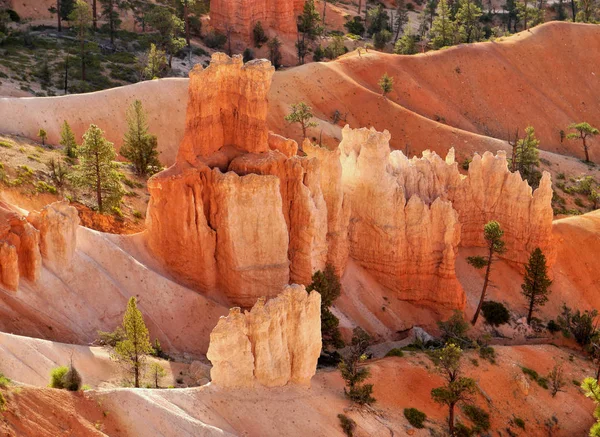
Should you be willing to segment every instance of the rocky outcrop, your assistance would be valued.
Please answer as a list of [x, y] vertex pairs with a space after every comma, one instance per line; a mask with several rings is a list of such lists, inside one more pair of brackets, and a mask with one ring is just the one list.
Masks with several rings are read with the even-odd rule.
[[487, 151], [483, 156], [475, 155], [469, 167], [468, 174], [455, 189], [450, 189], [450, 195], [462, 226], [461, 246], [485, 246], [483, 227], [490, 220], [497, 220], [504, 231], [504, 238], [507, 250], [501, 257], [521, 267], [527, 262], [532, 251], [538, 246], [546, 255], [548, 263], [552, 265], [555, 259], [555, 251], [552, 239], [552, 227], [553, 211], [551, 205], [552, 193], [550, 173], [544, 172], [538, 188], [534, 192], [526, 181], [522, 180], [518, 172], [511, 173], [508, 168], [505, 152], [499, 151], [496, 156]]
[[76, 247], [76, 233], [79, 222], [78, 211], [66, 202], [56, 202], [46, 206], [41, 212], [33, 211], [26, 217], [6, 203], [0, 202], [0, 284], [9, 290], [17, 291], [21, 276], [35, 283], [39, 278], [43, 261], [45, 266], [56, 272], [69, 266], [74, 255]]
[[366, 128], [353, 130], [346, 126], [343, 131], [343, 138], [340, 144], [343, 189], [351, 204], [351, 216], [349, 231], [350, 256], [377, 277], [383, 285], [398, 292], [400, 299], [432, 302], [461, 308], [465, 302], [465, 295], [456, 278], [454, 265], [460, 239], [460, 227], [457, 213], [450, 202], [439, 197], [429, 205], [416, 193], [407, 198], [403, 187], [396, 176], [396, 171], [390, 158], [389, 134], [386, 130], [382, 133]]
[[38, 280], [41, 269], [41, 256], [39, 248], [40, 232], [27, 222], [26, 218], [8, 204], [0, 202], [0, 284], [9, 290], [16, 291], [19, 285], [19, 281], [22, 277], [34, 282]]
[[[180, 146], [177, 161], [197, 165], [197, 158], [207, 157], [219, 152], [219, 157], [226, 160], [226, 151], [221, 150], [225, 147], [235, 149], [239, 152], [261, 153], [269, 150], [269, 133], [266, 121], [268, 106], [267, 97], [274, 69], [267, 60], [255, 60], [244, 64], [241, 56], [230, 57], [222, 53], [214, 53], [210, 65], [205, 69], [198, 63], [190, 73], [189, 94], [186, 118], [186, 127], [184, 137]], [[222, 160], [218, 163], [221, 169], [227, 169]]]
[[316, 371], [316, 365], [321, 349], [320, 294], [316, 292], [307, 293], [303, 286], [294, 285], [286, 287], [281, 294], [265, 303], [265, 299], [259, 299], [252, 309], [244, 313], [238, 308], [231, 309], [229, 315], [221, 318], [211, 334], [207, 357], [212, 362], [211, 377], [213, 384], [227, 388], [252, 387], [258, 385], [269, 387], [283, 386], [289, 383], [307, 386]]
[[234, 40], [245, 43], [242, 48], [252, 45], [253, 39], [253, 28], [259, 20], [268, 36], [293, 37], [297, 34], [297, 17], [301, 12], [304, 4], [304, 0], [212, 0], [210, 9], [211, 25], [224, 34], [229, 34]]
[[228, 303], [250, 309], [260, 296], [273, 297], [289, 282], [308, 285], [314, 272], [330, 262], [341, 276], [350, 257], [402, 299], [461, 308], [466, 299], [454, 273], [458, 246], [483, 246], [483, 227], [488, 220], [498, 220], [504, 228], [508, 251], [502, 257], [521, 266], [533, 248], [542, 247], [551, 263], [551, 188], [548, 174], [534, 193], [518, 174], [509, 173], [503, 152], [474, 157], [467, 176], [460, 175], [452, 148], [444, 160], [428, 150], [420, 157], [407, 158], [401, 151], [389, 151], [389, 132], [345, 127], [339, 149], [332, 151], [304, 142], [305, 157], [296, 156], [297, 143], [269, 132], [266, 125], [267, 95], [273, 70], [268, 61], [253, 61], [243, 66], [241, 58], [215, 54], [209, 68], [197, 67], [191, 74], [186, 130], [176, 164], [149, 180], [150, 199], [147, 216], [147, 243], [154, 254], [177, 279], [202, 293], [227, 297]]
[[51, 203], [39, 212], [34, 212], [30, 213], [27, 219], [40, 233], [40, 250], [44, 265], [55, 272], [69, 267], [75, 254], [77, 238], [77, 229], [80, 222], [77, 210], [66, 201]]

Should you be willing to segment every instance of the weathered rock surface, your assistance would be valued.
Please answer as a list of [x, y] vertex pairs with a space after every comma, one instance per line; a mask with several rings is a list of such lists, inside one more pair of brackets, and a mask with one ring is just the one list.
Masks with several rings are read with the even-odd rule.
[[9, 290], [16, 291], [19, 285], [19, 278], [23, 277], [34, 282], [38, 280], [41, 269], [41, 256], [39, 248], [40, 237], [38, 232], [20, 213], [4, 202], [0, 202], [0, 284]]
[[386, 130], [382, 133], [366, 128], [353, 130], [346, 126], [343, 131], [343, 138], [340, 144], [343, 188], [351, 203], [352, 210], [349, 231], [350, 256], [375, 275], [383, 285], [398, 292], [400, 299], [433, 302], [461, 308], [465, 302], [465, 295], [456, 278], [454, 266], [460, 235], [460, 227], [457, 213], [450, 202], [437, 197], [429, 206], [416, 193], [406, 199], [403, 188], [394, 173], [390, 159], [389, 134]]
[[75, 254], [77, 238], [77, 229], [80, 222], [77, 209], [69, 205], [68, 201], [63, 201], [50, 204], [41, 210], [41, 212], [31, 212], [26, 219], [40, 232], [40, 250], [43, 260], [44, 265], [56, 272], [61, 269], [68, 268]]
[[233, 38], [245, 42], [248, 47], [253, 41], [253, 28], [259, 20], [268, 36], [291, 37], [297, 35], [297, 23], [296, 18], [301, 12], [305, 1], [299, 0], [214, 0], [211, 4], [210, 14], [211, 18], [211, 25], [225, 34], [229, 33]]
[[308, 386], [316, 370], [317, 361], [321, 351], [320, 294], [316, 292], [306, 293], [304, 286], [292, 285], [286, 287], [279, 296], [266, 302], [260, 298], [252, 309], [242, 314], [240, 308], [233, 308], [227, 317], [222, 317], [210, 335], [210, 343], [207, 356], [212, 363], [211, 378], [214, 384], [227, 388], [251, 387], [259, 384], [268, 387], [282, 386], [291, 383]]

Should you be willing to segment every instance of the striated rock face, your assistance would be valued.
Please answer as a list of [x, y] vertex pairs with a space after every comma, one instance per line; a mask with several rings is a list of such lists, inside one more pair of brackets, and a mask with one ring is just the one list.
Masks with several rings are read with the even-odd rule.
[[69, 267], [75, 253], [77, 238], [77, 229], [80, 222], [77, 210], [65, 201], [53, 203], [43, 208], [41, 212], [34, 212], [30, 213], [27, 219], [40, 233], [40, 251], [43, 258], [44, 265], [56, 272], [62, 269]]
[[351, 218], [349, 228], [350, 256], [375, 275], [383, 285], [398, 292], [400, 299], [433, 302], [461, 308], [465, 302], [465, 295], [456, 278], [454, 266], [460, 235], [458, 216], [451, 203], [438, 197], [429, 206], [416, 192], [407, 199], [402, 185], [396, 175], [399, 171], [390, 158], [389, 140], [391, 135], [386, 131], [381, 133], [371, 129], [352, 130], [347, 126], [343, 131], [343, 138], [340, 144], [343, 188], [351, 204]]
[[268, 106], [267, 97], [274, 69], [267, 60], [253, 60], [244, 65], [241, 56], [230, 57], [222, 53], [214, 53], [211, 59], [211, 64], [205, 70], [198, 63], [190, 73], [189, 92], [185, 134], [179, 149], [177, 162], [186, 161], [193, 165], [197, 165], [197, 157], [211, 155], [227, 146], [238, 149], [243, 152], [259, 153], [268, 151], [269, 132], [266, 121]]
[[390, 152], [388, 131], [343, 128], [339, 149], [332, 151], [304, 142], [305, 157], [296, 156], [298, 144], [266, 130], [266, 97], [273, 71], [268, 61], [254, 61], [242, 66], [241, 58], [215, 54], [208, 69], [196, 68], [191, 74], [186, 131], [176, 164], [150, 179], [148, 184], [151, 196], [147, 216], [147, 241], [151, 250], [173, 276], [195, 290], [218, 297], [225, 296], [229, 303], [250, 309], [260, 296], [274, 297], [288, 283], [309, 284], [313, 273], [331, 263], [341, 276], [350, 257], [371, 273], [386, 287], [397, 292], [399, 298], [461, 308], [465, 302], [465, 295], [454, 274], [458, 246], [483, 246], [483, 227], [488, 220], [497, 219], [504, 228], [508, 251], [502, 257], [521, 266], [535, 247], [540, 246], [552, 263], [551, 226], [552, 217], [550, 180], [547, 173], [534, 193], [518, 174], [509, 173], [504, 153], [475, 156], [466, 177], [459, 173], [452, 148], [445, 160], [427, 150], [422, 157], [409, 159], [399, 151]]
[[549, 265], [553, 265], [556, 255], [552, 240], [552, 225], [553, 213], [551, 205], [552, 193], [550, 174], [545, 171], [538, 187], [533, 193], [528, 183], [522, 180], [518, 172], [511, 173], [508, 168], [505, 152], [499, 151], [496, 156], [487, 151], [483, 156], [475, 155], [469, 167], [468, 175], [450, 194], [462, 225], [462, 233], [461, 246], [485, 246], [482, 227], [490, 220], [497, 220], [503, 228], [507, 251], [501, 257], [520, 266], [528, 262], [531, 252], [538, 246], [546, 255]]
[[291, 383], [308, 386], [312, 377], [316, 371], [316, 365], [321, 349], [320, 294], [316, 292], [306, 293], [304, 286], [292, 285], [286, 287], [279, 296], [265, 303], [265, 299], [259, 299], [252, 309], [242, 314], [239, 308], [232, 308], [228, 317], [222, 317], [210, 335], [210, 343], [207, 356], [212, 363], [211, 378], [214, 384], [227, 388], [251, 387], [258, 384], [268, 387], [282, 386]]
[[0, 202], [0, 284], [10, 290], [16, 291], [18, 288], [20, 276], [34, 282], [38, 280], [41, 269], [41, 256], [39, 248], [39, 232], [19, 213], [6, 203]]
[[304, 4], [304, 0], [212, 0], [210, 9], [211, 25], [224, 34], [229, 33], [235, 39], [246, 43], [245, 47], [250, 46], [253, 41], [253, 28], [259, 20], [268, 36], [293, 37], [297, 34], [296, 18], [301, 12]]

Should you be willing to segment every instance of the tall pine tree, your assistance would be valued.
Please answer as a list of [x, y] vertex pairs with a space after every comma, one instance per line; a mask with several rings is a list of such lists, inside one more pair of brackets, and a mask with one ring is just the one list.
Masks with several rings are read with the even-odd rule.
[[537, 248], [531, 253], [528, 265], [525, 267], [526, 271], [523, 284], [521, 286], [523, 295], [528, 301], [528, 310], [527, 323], [530, 324], [533, 313], [537, 308], [544, 305], [548, 300], [548, 296], [550, 292], [549, 288], [552, 282], [547, 275], [547, 270], [546, 259], [540, 248]]
[[457, 32], [457, 28], [456, 24], [452, 19], [450, 15], [450, 11], [446, 0], [440, 0], [437, 9], [438, 16], [433, 20], [431, 30], [431, 37], [434, 48], [439, 49], [443, 47], [454, 45]]
[[128, 302], [127, 308], [123, 320], [123, 328], [127, 337], [116, 344], [113, 354], [113, 358], [122, 363], [134, 379], [134, 387], [140, 387], [141, 378], [145, 365], [146, 357], [152, 350], [149, 333], [144, 321], [142, 314], [137, 307], [137, 301], [135, 297], [131, 297]]
[[332, 265], [327, 263], [325, 270], [315, 272], [312, 277], [312, 282], [307, 288], [308, 292], [315, 290], [321, 294], [321, 314], [322, 336], [323, 349], [327, 349], [330, 345], [336, 348], [340, 348], [345, 347], [339, 329], [339, 319], [331, 312], [330, 308], [335, 300], [340, 296], [341, 290], [341, 285], [338, 277]]
[[157, 137], [148, 133], [147, 116], [140, 100], [135, 100], [127, 111], [127, 116], [128, 130], [124, 137], [124, 143], [120, 151], [121, 155], [129, 160], [134, 166], [137, 174], [144, 176], [155, 173], [162, 167], [158, 159], [157, 142]]
[[104, 132], [95, 125], [92, 124], [83, 137], [83, 143], [79, 150], [80, 163], [75, 167], [75, 171], [72, 178], [75, 185], [85, 190], [95, 194], [98, 210], [103, 213], [120, 204], [124, 191], [120, 183], [120, 175], [117, 169], [117, 164], [113, 162], [117, 156], [112, 143], [108, 142], [104, 137]]
[[69, 158], [74, 159], [77, 157], [77, 145], [76, 141], [75, 136], [70, 126], [66, 120], [65, 120], [61, 129], [61, 137], [60, 144], [64, 147], [64, 152]]

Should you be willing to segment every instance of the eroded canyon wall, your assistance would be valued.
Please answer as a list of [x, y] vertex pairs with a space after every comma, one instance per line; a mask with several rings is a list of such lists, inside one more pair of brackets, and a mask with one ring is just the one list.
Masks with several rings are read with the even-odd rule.
[[304, 0], [212, 0], [210, 8], [211, 25], [224, 34], [229, 34], [235, 39], [246, 43], [245, 47], [251, 46], [253, 41], [253, 29], [259, 20], [267, 36], [294, 37], [297, 33], [297, 16], [301, 14], [304, 3]]
[[77, 210], [65, 202], [56, 202], [47, 206], [39, 212], [33, 211], [26, 217], [17, 210], [4, 202], [0, 202], [0, 285], [12, 291], [18, 291], [20, 277], [36, 283], [39, 278], [43, 262], [47, 267], [56, 271], [68, 267], [72, 260], [76, 245], [76, 231], [79, 221]]
[[504, 153], [475, 155], [467, 176], [460, 174], [452, 148], [445, 159], [427, 151], [420, 157], [407, 158], [399, 151], [390, 151], [390, 133], [344, 127], [342, 141], [335, 151], [304, 142], [304, 156], [297, 156], [297, 143], [269, 132], [266, 126], [266, 100], [273, 69], [265, 59], [243, 65], [241, 58], [215, 54], [209, 68], [197, 67], [191, 75], [186, 130], [176, 164], [149, 180], [150, 200], [147, 217], [147, 241], [152, 251], [178, 280], [201, 292], [225, 295], [229, 303], [250, 309], [260, 296], [273, 297], [288, 283], [309, 284], [312, 274], [330, 262], [341, 276], [350, 257], [370, 272], [386, 287], [396, 291], [400, 299], [459, 308], [465, 305], [465, 295], [455, 276], [455, 261], [459, 246], [483, 246], [483, 227], [488, 220], [498, 220], [504, 229], [508, 250], [502, 257], [521, 266], [535, 247], [541, 247], [552, 261], [550, 176], [546, 174], [535, 192], [516, 174], [509, 173]]
[[240, 308], [232, 308], [227, 317], [221, 317], [217, 325], [211, 333], [207, 357], [212, 363], [211, 376], [212, 382], [218, 386], [229, 388], [252, 387], [258, 384], [267, 387], [283, 386], [290, 383], [308, 386], [316, 371], [317, 361], [321, 351], [320, 294], [315, 291], [307, 293], [304, 287], [299, 285], [286, 286], [280, 295], [266, 302], [264, 298], [259, 299], [250, 311], [242, 313]]

